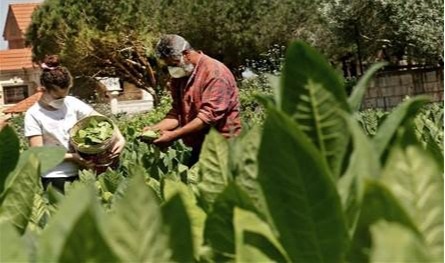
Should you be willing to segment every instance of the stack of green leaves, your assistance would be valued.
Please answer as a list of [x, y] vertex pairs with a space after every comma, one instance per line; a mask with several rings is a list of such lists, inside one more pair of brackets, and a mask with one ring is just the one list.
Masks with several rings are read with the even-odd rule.
[[102, 143], [108, 139], [112, 137], [113, 131], [113, 126], [110, 122], [105, 120], [98, 121], [92, 117], [89, 122], [83, 129], [79, 129], [74, 136], [73, 140], [76, 142], [79, 147], [85, 147], [97, 145]]

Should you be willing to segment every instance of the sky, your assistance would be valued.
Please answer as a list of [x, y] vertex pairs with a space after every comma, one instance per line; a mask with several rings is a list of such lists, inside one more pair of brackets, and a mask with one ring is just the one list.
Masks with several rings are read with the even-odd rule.
[[3, 36], [4, 28], [6, 20], [8, 9], [9, 4], [14, 3], [30, 3], [43, 2], [43, 0], [0, 0], [0, 50], [4, 50], [7, 49], [7, 42], [5, 41], [4, 40]]

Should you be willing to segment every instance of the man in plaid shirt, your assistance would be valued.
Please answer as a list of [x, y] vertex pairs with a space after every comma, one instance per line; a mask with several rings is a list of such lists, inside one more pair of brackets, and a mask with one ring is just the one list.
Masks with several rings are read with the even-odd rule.
[[192, 147], [192, 156], [189, 165], [194, 164], [198, 159], [202, 144], [207, 133], [212, 126], [226, 138], [238, 135], [241, 130], [240, 118], [239, 114], [240, 106], [238, 94], [238, 90], [234, 76], [224, 64], [206, 55], [200, 51], [194, 50], [185, 39], [177, 35], [166, 35], [161, 38], [156, 47], [156, 54], [161, 61], [168, 66], [168, 70], [172, 78], [170, 82], [170, 89], [173, 99], [172, 108], [163, 120], [155, 125], [145, 129], [160, 130], [162, 135], [154, 143], [160, 146], [166, 146], [175, 140], [182, 139], [186, 145]]

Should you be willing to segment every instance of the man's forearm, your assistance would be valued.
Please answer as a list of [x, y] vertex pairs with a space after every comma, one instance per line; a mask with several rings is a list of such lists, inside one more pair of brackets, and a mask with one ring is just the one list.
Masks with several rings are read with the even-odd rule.
[[178, 129], [174, 130], [176, 136], [174, 137], [178, 138], [181, 138], [191, 133], [193, 133], [201, 130], [208, 126], [208, 125], [198, 118], [196, 118], [194, 119], [183, 127]]
[[179, 125], [179, 121], [176, 119], [170, 118], [166, 118], [151, 127], [154, 130], [171, 130], [176, 129]]

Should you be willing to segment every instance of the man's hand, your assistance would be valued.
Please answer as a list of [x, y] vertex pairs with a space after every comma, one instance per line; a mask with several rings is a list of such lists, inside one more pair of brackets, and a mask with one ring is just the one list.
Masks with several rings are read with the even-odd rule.
[[142, 129], [143, 131], [144, 132], [150, 130], [155, 131], [157, 130], [152, 127], [154, 126], [146, 126]]
[[162, 148], [170, 146], [173, 142], [174, 140], [178, 139], [178, 137], [177, 132], [173, 131], [162, 131], [162, 133], [160, 137], [154, 141], [152, 142], [156, 145]]

